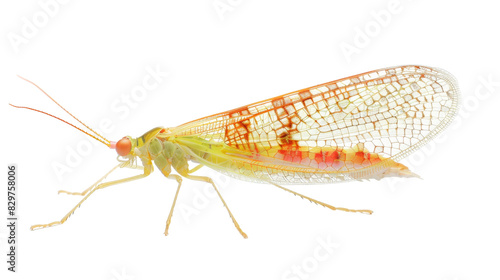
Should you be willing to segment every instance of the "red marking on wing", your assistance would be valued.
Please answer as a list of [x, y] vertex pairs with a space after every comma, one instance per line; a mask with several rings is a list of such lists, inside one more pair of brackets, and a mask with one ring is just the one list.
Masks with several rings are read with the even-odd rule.
[[339, 170], [345, 167], [354, 166], [359, 168], [375, 164], [381, 161], [380, 157], [376, 154], [362, 151], [355, 152], [351, 150], [344, 151], [343, 149], [326, 147], [317, 152], [304, 151], [304, 147], [294, 146], [291, 145], [277, 151], [280, 156], [277, 158], [290, 162], [304, 165], [325, 170]]

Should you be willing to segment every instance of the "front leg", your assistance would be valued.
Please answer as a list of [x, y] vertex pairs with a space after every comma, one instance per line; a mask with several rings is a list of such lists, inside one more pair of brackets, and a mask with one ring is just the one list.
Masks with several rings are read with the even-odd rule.
[[[81, 205], [89, 196], [97, 190], [110, 186], [128, 182], [146, 177], [152, 172], [152, 165], [147, 165], [144, 169], [144, 173], [139, 175], [134, 176], [117, 180], [104, 183], [98, 185], [89, 192], [76, 206], [72, 208], [70, 212], [65, 215], [61, 220], [46, 224], [33, 225], [30, 229], [35, 230], [54, 226], [63, 224]], [[105, 177], [113, 171], [124, 164], [120, 162], [120, 164], [116, 166], [103, 177]]]
[[118, 167], [122, 168], [127, 167], [125, 168], [137, 169], [143, 171], [144, 171], [144, 167], [142, 166], [132, 166], [127, 160], [127, 162], [120, 164], [107, 173], [96, 182], [82, 192], [71, 192], [64, 190], [60, 190], [59, 189], [58, 194], [65, 193], [63, 194], [74, 195], [78, 195], [83, 196], [85, 195], [102, 181], [112, 172]]

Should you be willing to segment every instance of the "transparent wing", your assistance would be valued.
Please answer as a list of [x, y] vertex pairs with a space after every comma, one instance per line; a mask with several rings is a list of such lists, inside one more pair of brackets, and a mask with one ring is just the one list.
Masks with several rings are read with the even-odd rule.
[[402, 66], [373, 71], [304, 89], [187, 123], [173, 129], [173, 134], [190, 153], [194, 159], [227, 174], [248, 179], [292, 183], [327, 182], [350, 179], [375, 178], [402, 158], [424, 145], [450, 123], [456, 113], [459, 101], [457, 81], [448, 73], [439, 69], [421, 66]]

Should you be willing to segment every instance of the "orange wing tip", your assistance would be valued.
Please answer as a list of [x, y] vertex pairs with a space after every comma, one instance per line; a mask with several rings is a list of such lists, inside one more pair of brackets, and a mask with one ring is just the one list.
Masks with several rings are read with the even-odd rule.
[[383, 177], [392, 177], [413, 178], [421, 178], [420, 176], [412, 172], [405, 165], [396, 162], [395, 165], [390, 167], [381, 174], [380, 175], [381, 179]]

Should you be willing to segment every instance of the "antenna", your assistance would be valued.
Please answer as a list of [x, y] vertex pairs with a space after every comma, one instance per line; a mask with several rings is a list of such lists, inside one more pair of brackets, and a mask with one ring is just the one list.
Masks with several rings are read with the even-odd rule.
[[48, 97], [56, 104], [77, 121], [88, 129], [96, 135], [93, 135], [60, 118], [40, 110], [28, 107], [21, 106], [17, 106], [9, 103], [9, 105], [16, 108], [25, 109], [31, 110], [37, 112], [42, 113], [49, 116], [59, 120], [75, 128], [89, 136], [104, 144], [109, 147], [110, 147], [110, 141], [96, 132], [77, 118], [72, 114], [68, 111], [56, 101], [47, 93], [41, 88], [33, 82], [29, 80], [18, 75], [18, 77], [30, 83], [36, 87], [41, 91]]

